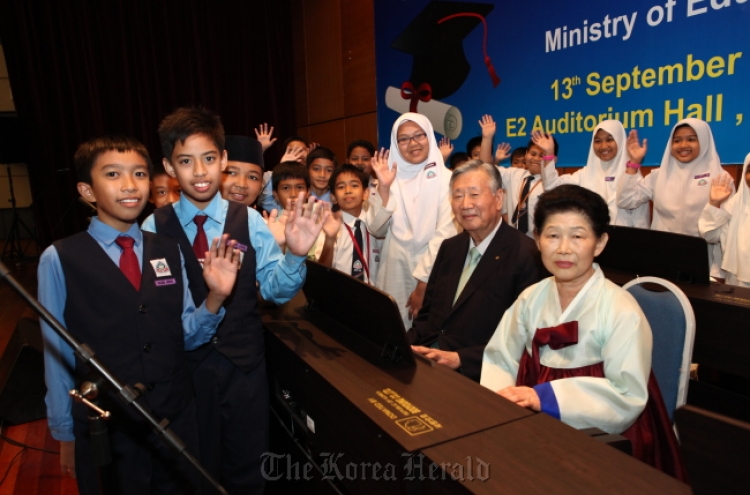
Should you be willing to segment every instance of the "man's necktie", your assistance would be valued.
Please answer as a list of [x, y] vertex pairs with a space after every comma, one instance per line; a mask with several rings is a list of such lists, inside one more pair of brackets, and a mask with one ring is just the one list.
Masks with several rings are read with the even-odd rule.
[[459, 297], [474, 270], [478, 264], [481, 257], [481, 255], [476, 247], [472, 247], [470, 251], [470, 258], [469, 262], [462, 272], [459, 281], [456, 293], [454, 299], [454, 304]]
[[528, 206], [528, 199], [531, 183], [535, 178], [532, 176], [527, 176], [519, 198], [519, 204], [515, 211], [512, 219], [512, 223], [517, 226], [518, 230], [524, 233], [528, 233], [528, 221], [529, 217]]
[[202, 260], [205, 258], [205, 254], [208, 250], [208, 244], [206, 234], [203, 227], [209, 216], [204, 215], [196, 215], [194, 218], [194, 222], [197, 228], [197, 232], [193, 242], [193, 250], [198, 260]]
[[352, 259], [352, 265], [351, 276], [364, 281], [364, 274], [363, 261], [359, 253], [363, 251], [363, 238], [361, 228], [361, 220], [356, 220], [354, 230], [354, 239], [357, 246], [353, 246]]
[[138, 260], [133, 248], [135, 240], [131, 237], [127, 236], [119, 236], [115, 241], [122, 249], [119, 262], [119, 266], [122, 272], [137, 290], [140, 290], [141, 278], [141, 271], [139, 265]]

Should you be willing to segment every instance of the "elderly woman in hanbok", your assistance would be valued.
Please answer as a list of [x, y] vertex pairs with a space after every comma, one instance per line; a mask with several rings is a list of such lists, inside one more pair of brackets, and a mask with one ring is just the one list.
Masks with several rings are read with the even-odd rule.
[[562, 185], [540, 196], [534, 219], [536, 237], [544, 265], [553, 276], [526, 289], [506, 312], [485, 350], [480, 383], [521, 406], [546, 413], [577, 429], [595, 427], [607, 432], [621, 434], [631, 440], [634, 456], [679, 478], [684, 478], [674, 434], [657, 384], [651, 372], [652, 337], [649, 325], [637, 302], [629, 293], [605, 278], [600, 268], [593, 261], [607, 244], [608, 206], [598, 194], [576, 185]]

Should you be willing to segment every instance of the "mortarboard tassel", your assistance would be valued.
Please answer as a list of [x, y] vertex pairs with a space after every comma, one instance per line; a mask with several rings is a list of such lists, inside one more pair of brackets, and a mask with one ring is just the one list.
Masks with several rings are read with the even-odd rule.
[[490, 58], [487, 54], [487, 37], [488, 29], [485, 17], [479, 14], [470, 12], [464, 12], [447, 16], [439, 20], [437, 24], [441, 24], [444, 22], [455, 18], [464, 17], [474, 17], [478, 18], [482, 21], [484, 28], [483, 48], [484, 58], [484, 62], [486, 66], [493, 83], [493, 87], [497, 87], [501, 81], [496, 72]]

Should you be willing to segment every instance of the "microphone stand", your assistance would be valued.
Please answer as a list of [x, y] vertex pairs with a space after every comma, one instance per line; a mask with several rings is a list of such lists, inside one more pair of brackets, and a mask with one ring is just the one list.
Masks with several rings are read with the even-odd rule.
[[[221, 495], [228, 495], [224, 489], [200, 464], [187, 450], [185, 445], [179, 437], [168, 428], [169, 421], [165, 419], [159, 421], [152, 413], [136, 400], [141, 394], [138, 383], [134, 386], [124, 385], [96, 358], [93, 350], [86, 343], [79, 343], [55, 317], [31, 295], [22, 286], [10, 273], [5, 264], [0, 261], [0, 277], [6, 280], [11, 286], [32, 308], [67, 344], [71, 346], [76, 354], [97, 376], [101, 377], [103, 384], [111, 388], [128, 405], [150, 424], [154, 432], [176, 451], [182, 455]], [[109, 416], [108, 411], [103, 411], [87, 400], [96, 398], [96, 385], [83, 383], [80, 392], [71, 390], [71, 394], [98, 413], [100, 418], [105, 418]], [[92, 395], [85, 387], [94, 388]]]

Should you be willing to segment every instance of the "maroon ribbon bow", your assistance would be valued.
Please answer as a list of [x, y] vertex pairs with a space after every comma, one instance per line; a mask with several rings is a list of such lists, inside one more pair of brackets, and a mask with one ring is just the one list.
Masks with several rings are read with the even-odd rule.
[[541, 371], [539, 348], [547, 344], [551, 348], [557, 350], [578, 343], [578, 321], [569, 321], [553, 327], [543, 328], [537, 329], [532, 342], [532, 359], [530, 372], [527, 381], [536, 384]]
[[418, 101], [429, 102], [432, 98], [431, 86], [427, 83], [423, 83], [415, 90], [411, 82], [407, 81], [401, 85], [401, 97], [404, 99], [410, 100], [410, 107], [409, 111], [415, 113], [417, 112]]

